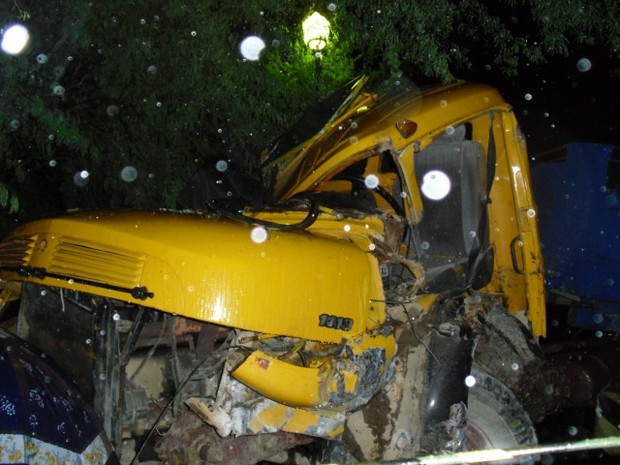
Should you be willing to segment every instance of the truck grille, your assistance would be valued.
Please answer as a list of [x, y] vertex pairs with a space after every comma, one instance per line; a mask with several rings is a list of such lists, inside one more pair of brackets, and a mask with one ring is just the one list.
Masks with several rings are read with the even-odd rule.
[[144, 256], [133, 256], [124, 250], [115, 250], [107, 246], [105, 250], [98, 248], [97, 244], [78, 241], [72, 241], [65, 239], [61, 239], [55, 248], [50, 264], [47, 270], [51, 273], [123, 287], [132, 288], [140, 285], [145, 258]]
[[37, 235], [27, 236], [17, 237], [2, 243], [0, 243], [0, 268], [9, 269], [18, 268], [16, 267], [28, 265], [31, 256], [33, 251]]

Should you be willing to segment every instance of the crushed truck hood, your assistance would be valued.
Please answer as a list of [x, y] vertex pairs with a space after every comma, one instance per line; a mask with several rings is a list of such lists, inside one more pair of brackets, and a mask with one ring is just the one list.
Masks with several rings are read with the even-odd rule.
[[375, 257], [348, 241], [302, 232], [268, 231], [266, 240], [258, 243], [251, 240], [253, 226], [199, 215], [171, 212], [142, 213], [136, 212], [98, 212], [81, 214], [30, 223], [12, 232], [0, 245], [0, 279], [27, 281], [114, 298], [212, 323], [266, 333], [333, 342], [364, 332], [368, 321], [381, 319], [383, 314], [381, 279]]

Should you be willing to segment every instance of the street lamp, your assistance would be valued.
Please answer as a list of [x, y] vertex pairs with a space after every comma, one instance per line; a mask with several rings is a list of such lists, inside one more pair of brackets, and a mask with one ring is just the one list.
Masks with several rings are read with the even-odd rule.
[[310, 16], [305, 19], [302, 24], [304, 43], [312, 50], [316, 53], [320, 53], [321, 50], [324, 49], [327, 44], [330, 32], [330, 22], [318, 12], [313, 12]]
[[302, 22], [303, 36], [304, 43], [314, 52], [316, 68], [316, 73], [317, 89], [318, 89], [322, 56], [321, 51], [326, 47], [330, 32], [330, 22], [318, 12], [314, 12]]

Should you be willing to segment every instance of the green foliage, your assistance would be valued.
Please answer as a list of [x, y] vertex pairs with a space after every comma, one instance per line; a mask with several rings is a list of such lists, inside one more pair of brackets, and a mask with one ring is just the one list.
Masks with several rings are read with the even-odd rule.
[[12, 195], [7, 187], [0, 182], [0, 209], [8, 209], [8, 214], [16, 214], [19, 209], [19, 203], [18, 198], [14, 195]]
[[[3, 24], [18, 20], [27, 24], [32, 36], [31, 48], [22, 56], [0, 55], [0, 100], [0, 167], [5, 197], [8, 186], [22, 201], [22, 212], [41, 212], [32, 206], [49, 195], [60, 198], [64, 208], [174, 206], [176, 197], [198, 166], [230, 157], [252, 169], [258, 166], [262, 150], [294, 123], [303, 110], [361, 72], [379, 76], [407, 74], [412, 78], [451, 81], [483, 58], [513, 76], [524, 63], [540, 63], [551, 54], [566, 54], [573, 44], [602, 44], [612, 50], [620, 50], [617, 2], [609, 0], [395, 0], [387, 3], [364, 0], [321, 1], [314, 5], [332, 22], [332, 38], [321, 59], [319, 73], [314, 55], [301, 43], [301, 22], [311, 9], [305, 0], [268, 0], [240, 3], [209, 0], [109, 0], [105, 1], [63, 0], [48, 2], [26, 0], [13, 3], [12, 16], [3, 18]], [[239, 54], [239, 42], [248, 35], [262, 36], [267, 46], [259, 61], [247, 61]], [[126, 176], [135, 167], [136, 178]], [[35, 193], [40, 188], [53, 189], [49, 192]]]

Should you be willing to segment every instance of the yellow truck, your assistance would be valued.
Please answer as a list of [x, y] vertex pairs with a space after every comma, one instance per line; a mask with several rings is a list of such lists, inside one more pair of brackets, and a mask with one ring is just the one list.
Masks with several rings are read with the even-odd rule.
[[[289, 147], [277, 146], [266, 152], [262, 167], [264, 189], [274, 200], [267, 205], [253, 206], [234, 200], [235, 192], [206, 200], [200, 209], [172, 211], [89, 211], [23, 224], [0, 242], [0, 295], [5, 308], [19, 304], [16, 333], [50, 356], [67, 378], [75, 382], [100, 416], [106, 431], [126, 461], [160, 460], [172, 464], [328, 463], [411, 458], [424, 453], [536, 444], [533, 422], [542, 413], [535, 392], [541, 365], [537, 340], [546, 330], [542, 261], [525, 142], [510, 106], [490, 86], [466, 83], [420, 88], [404, 82], [374, 91], [363, 77], [347, 85], [347, 94], [314, 135]], [[213, 173], [225, 175], [227, 163], [220, 159]]]

